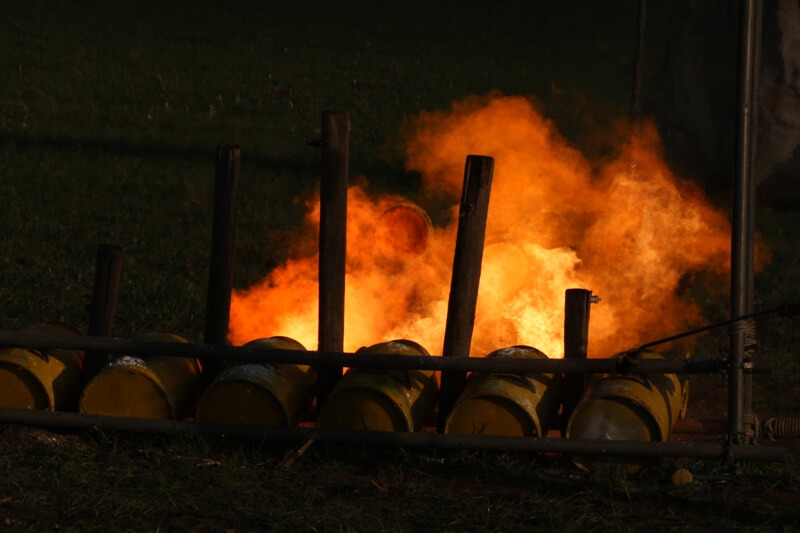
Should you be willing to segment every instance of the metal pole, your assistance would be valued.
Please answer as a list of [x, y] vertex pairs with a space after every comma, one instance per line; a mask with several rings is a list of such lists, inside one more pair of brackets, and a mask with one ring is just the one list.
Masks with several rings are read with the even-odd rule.
[[[469, 357], [481, 271], [485, 233], [494, 162], [493, 157], [468, 155], [466, 159], [452, 274], [443, 347], [443, 356], [448, 357]], [[464, 387], [466, 380], [466, 372], [453, 370], [442, 373], [439, 402], [438, 423], [439, 430], [443, 432], [447, 416]]]
[[[318, 349], [323, 352], [339, 352], [343, 350], [346, 249], [347, 193], [349, 166], [349, 137], [350, 121], [348, 113], [334, 112], [324, 112], [322, 118], [320, 209], [319, 266], [319, 312]], [[325, 367], [318, 371], [317, 401], [319, 406], [335, 386], [342, 375], [342, 367]]]
[[[755, 205], [756, 194], [755, 167], [757, 156], [758, 134], [758, 119], [759, 95], [758, 86], [760, 77], [763, 12], [763, 0], [757, 0], [755, 14], [753, 42], [753, 75], [751, 81], [751, 100], [752, 104], [751, 117], [750, 163], [747, 193], [746, 238], [747, 259], [746, 267], [747, 277], [746, 296], [749, 312], [754, 310], [755, 243], [756, 210]], [[745, 372], [743, 378], [743, 429], [747, 438], [750, 443], [755, 443], [757, 434], [755, 430], [757, 422], [752, 409], [752, 376], [751, 372]], [[751, 318], [747, 323], [746, 334], [744, 346], [744, 365], [751, 365], [755, 356], [757, 342], [755, 321]]]
[[[74, 335], [48, 335], [0, 330], [0, 345], [33, 348], [60, 348], [78, 350], [93, 350], [142, 356], [155, 355], [186, 357], [223, 361], [227, 360], [250, 361], [277, 364], [285, 363], [304, 364], [326, 367], [352, 367], [382, 370], [403, 370], [414, 369], [517, 373], [616, 373], [623, 370], [638, 374], [661, 373], [727, 373], [727, 361], [716, 359], [651, 359], [629, 360], [623, 356], [582, 360], [570, 359], [500, 358], [418, 356], [373, 354], [368, 357], [355, 353], [303, 351], [270, 348], [257, 345], [237, 346], [120, 339]], [[758, 361], [753, 368], [753, 373], [769, 373], [772, 369], [767, 361]]]
[[0, 422], [65, 429], [101, 429], [162, 434], [193, 433], [242, 438], [253, 438], [269, 441], [291, 441], [304, 442], [313, 437], [319, 442], [433, 448], [500, 450], [541, 453], [588, 454], [603, 456], [628, 456], [677, 457], [732, 460], [745, 459], [785, 462], [786, 450], [778, 447], [725, 445], [712, 443], [653, 442], [610, 440], [491, 436], [485, 435], [456, 435], [428, 432], [401, 432], [322, 430], [299, 428], [272, 428], [238, 425], [86, 415], [63, 412], [50, 412], [13, 409], [0, 409]]
[[[731, 281], [730, 315], [735, 318], [752, 312], [753, 252], [752, 219], [753, 215], [752, 190], [752, 160], [755, 128], [754, 113], [756, 102], [754, 98], [755, 68], [757, 61], [757, 38], [761, 31], [756, 27], [760, 22], [761, 0], [742, 0], [739, 67], [739, 87], [737, 117], [736, 169], [733, 191], [732, 216]], [[751, 413], [745, 411], [745, 397], [749, 398], [750, 393], [746, 391], [752, 382], [745, 375], [745, 366], [751, 365], [744, 357], [749, 325], [745, 320], [734, 324], [731, 330], [729, 360], [730, 371], [729, 380], [729, 437], [732, 443], [738, 444], [747, 441], [747, 434], [754, 434], [751, 421], [745, 425], [745, 414], [749, 420]]]

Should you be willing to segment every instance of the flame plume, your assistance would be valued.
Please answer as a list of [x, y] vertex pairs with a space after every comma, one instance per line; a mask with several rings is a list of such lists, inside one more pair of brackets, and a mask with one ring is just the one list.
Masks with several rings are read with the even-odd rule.
[[[661, 158], [659, 137], [653, 125], [644, 124], [635, 129], [616, 157], [595, 171], [582, 154], [570, 146], [527, 98], [491, 95], [457, 102], [449, 111], [422, 113], [413, 120], [413, 134], [406, 143], [407, 167], [421, 173], [427, 191], [452, 195], [454, 204], [449, 223], [434, 228], [423, 212], [397, 195], [371, 198], [363, 186], [350, 186], [348, 199], [347, 258], [345, 309], [345, 351], [396, 338], [412, 338], [433, 353], [441, 353], [465, 157], [473, 152], [490, 155], [496, 159], [471, 355], [480, 355], [515, 344], [533, 345], [551, 357], [562, 357], [564, 290], [580, 286], [602, 297], [602, 303], [592, 309], [589, 355], [602, 356], [671, 333], [699, 319], [696, 307], [675, 297], [679, 282], [686, 273], [703, 268], [724, 272], [729, 268], [730, 230], [726, 217], [711, 206], [697, 186], [674, 175]], [[317, 344], [318, 257], [290, 258], [251, 288], [233, 293], [229, 336], [234, 345], [270, 335], [287, 335], [310, 347]], [[319, 199], [306, 214], [310, 224], [319, 223]]]

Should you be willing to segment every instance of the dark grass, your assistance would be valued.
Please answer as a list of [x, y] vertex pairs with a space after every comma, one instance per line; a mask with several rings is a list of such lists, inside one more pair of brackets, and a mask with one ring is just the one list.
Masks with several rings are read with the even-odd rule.
[[[379, 8], [343, 3], [279, 3], [247, 1], [82, 1], [68, 3], [34, 0], [4, 4], [0, 35], [0, 329], [15, 329], [39, 320], [64, 320], [86, 332], [97, 245], [105, 242], [123, 247], [125, 256], [114, 334], [125, 337], [165, 328], [201, 341], [209, 260], [215, 148], [219, 143], [239, 143], [243, 152], [234, 285], [245, 288], [290, 254], [300, 228], [304, 199], [317, 188], [319, 153], [305, 141], [318, 136], [322, 111], [343, 109], [351, 114], [351, 174], [366, 176], [374, 190], [416, 195], [419, 177], [404, 170], [401, 146], [410, 116], [447, 107], [456, 99], [493, 90], [535, 98], [569, 142], [593, 159], [609, 155], [630, 107], [636, 35], [636, 2], [527, 3], [509, 2], [382, 2]], [[370, 531], [685, 530], [787, 531], [797, 528], [798, 466], [795, 452], [787, 465], [686, 463], [696, 473], [717, 478], [674, 487], [667, 477], [679, 463], [667, 462], [643, 479], [586, 475], [555, 458], [478, 453], [415, 452], [314, 446], [289, 469], [278, 466], [287, 449], [266, 443], [243, 443], [186, 436], [163, 438], [95, 432], [62, 435], [5, 426], [0, 434], [0, 529], [27, 531]], [[756, 377], [756, 411], [772, 415], [798, 414], [798, 333], [789, 319], [769, 317], [758, 320], [761, 354], [775, 365], [775, 375]], [[760, 207], [757, 222], [773, 258], [757, 277], [758, 304], [772, 306], [797, 297], [797, 212]], [[685, 296], [694, 298], [711, 321], [727, 317], [727, 280], [701, 273], [686, 279]], [[724, 357], [727, 340], [724, 330], [701, 337], [697, 354]], [[725, 382], [710, 376], [696, 380], [707, 388], [717, 386], [724, 412]]]
[[[610, 474], [600, 476], [581, 473], [558, 458], [482, 452], [439, 452], [316, 445], [288, 468], [280, 463], [286, 449], [256, 442], [234, 442], [190, 436], [168, 438], [94, 433], [67, 436], [45, 432], [24, 432], [9, 426], [2, 434], [3, 496], [0, 500], [0, 523], [21, 531], [63, 530], [68, 531], [492, 531], [563, 530], [637, 531], [644, 527], [666, 530], [715, 528], [788, 532], [799, 525], [795, 505], [799, 496], [797, 478], [774, 466], [740, 465], [736, 473], [723, 465], [668, 463], [638, 479]], [[690, 466], [699, 480], [679, 487], [669, 482], [670, 471], [678, 466]], [[27, 468], [35, 461], [37, 470]]]
[[[574, 142], [600, 153], [614, 140], [610, 121], [624, 115], [629, 101], [635, 17], [626, 1], [597, 13], [580, 6], [565, 13], [542, 1], [521, 7], [510, 1], [488, 7], [467, 3], [438, 4], [387, 2], [376, 8], [303, 4], [267, 5], [257, 2], [82, 2], [73, 8], [45, 0], [6, 7], [0, 26], [3, 44], [0, 50], [0, 197], [4, 198], [2, 249], [4, 327], [18, 327], [33, 320], [62, 318], [84, 329], [96, 245], [106, 242], [123, 247], [126, 256], [117, 325], [122, 336], [153, 328], [177, 329], [194, 338], [201, 330], [210, 236], [214, 149], [220, 143], [238, 143], [243, 147], [235, 286], [249, 286], [287, 255], [303, 210], [302, 198], [317, 188], [319, 153], [305, 142], [319, 134], [321, 112], [346, 109], [351, 115], [351, 173], [367, 176], [374, 190], [415, 194], [419, 177], [404, 171], [401, 150], [405, 119], [426, 110], [447, 108], [456, 98], [496, 91], [534, 96]], [[23, 295], [11, 287], [37, 287]]]

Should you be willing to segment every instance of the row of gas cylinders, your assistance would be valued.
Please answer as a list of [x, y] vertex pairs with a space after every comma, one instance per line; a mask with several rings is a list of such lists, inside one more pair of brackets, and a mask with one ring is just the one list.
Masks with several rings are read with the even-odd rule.
[[[0, 349], [0, 407], [59, 411], [76, 409], [83, 414], [158, 419], [182, 419], [192, 414], [197, 422], [283, 427], [295, 426], [308, 414], [314, 396], [315, 374], [310, 366], [293, 364], [230, 363], [203, 392], [199, 394], [200, 361], [191, 358], [172, 356], [151, 356], [144, 358], [128, 355], [115, 357], [81, 389], [82, 352], [54, 348], [45, 352], [23, 348]], [[590, 380], [583, 397], [569, 418], [565, 434], [569, 438], [667, 441], [673, 424], [685, 412], [687, 385], [672, 374], [656, 374], [647, 376], [627, 375], [598, 376]], [[350, 368], [317, 411], [316, 428], [416, 432], [432, 417], [438, 397], [438, 380], [433, 370], [383, 371]], [[545, 437], [557, 419], [562, 397], [562, 375], [545, 373], [517, 374], [472, 372], [461, 395], [446, 419], [445, 433]], [[358, 354], [430, 355], [423, 347], [411, 340], [397, 340], [359, 349]], [[487, 357], [516, 358], [547, 358], [541, 351], [529, 346], [513, 346], [490, 353]], [[251, 343], [278, 349], [305, 350], [299, 342], [286, 337], [269, 337]], [[46, 334], [79, 334], [75, 329], [59, 322], [31, 326], [22, 331]], [[164, 342], [190, 342], [176, 333], [154, 332], [137, 339]], [[654, 352], [646, 352], [644, 357], [662, 357]]]

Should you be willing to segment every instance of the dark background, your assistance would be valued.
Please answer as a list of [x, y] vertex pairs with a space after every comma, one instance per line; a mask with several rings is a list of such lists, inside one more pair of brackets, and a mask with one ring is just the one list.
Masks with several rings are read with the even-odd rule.
[[[703, 1], [646, 2], [645, 34], [642, 47], [643, 53], [641, 108], [644, 115], [655, 117], [662, 135], [668, 160], [680, 175], [693, 178], [703, 183], [710, 195], [721, 202], [725, 201], [734, 172], [739, 68], [741, 2]], [[798, 158], [795, 149], [799, 135], [796, 117], [798, 108], [797, 55], [783, 55], [789, 45], [783, 42], [796, 27], [797, 0], [767, 0], [763, 8], [761, 68], [759, 72], [758, 149], [753, 175], [758, 184], [759, 198], [763, 201], [791, 208], [798, 198]]]

